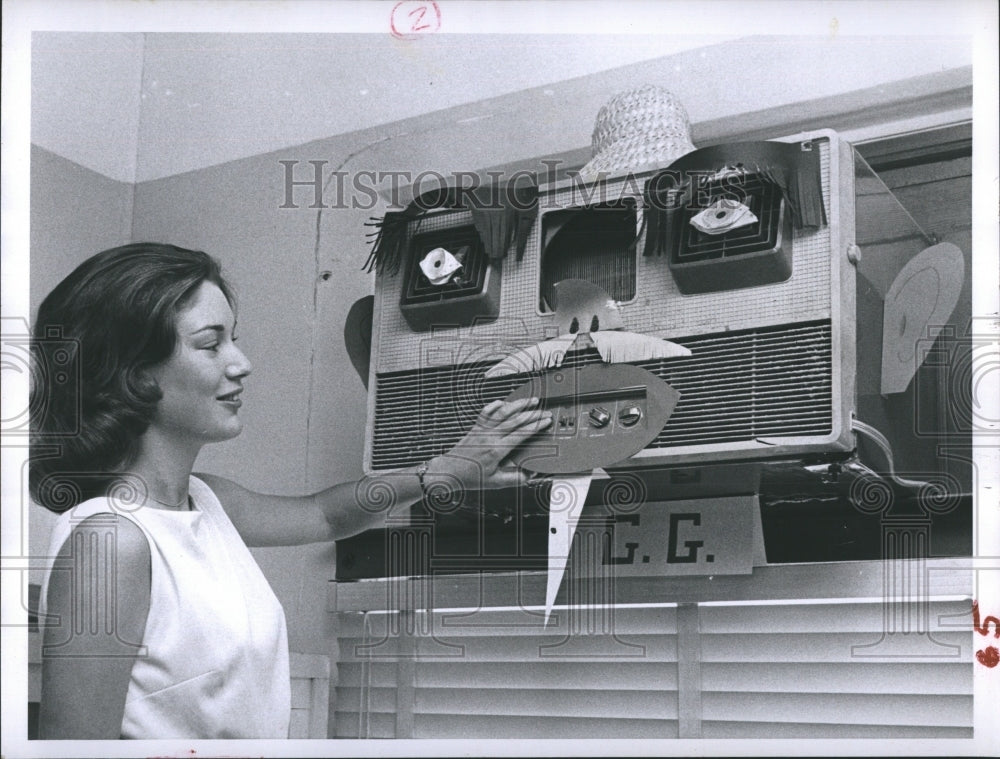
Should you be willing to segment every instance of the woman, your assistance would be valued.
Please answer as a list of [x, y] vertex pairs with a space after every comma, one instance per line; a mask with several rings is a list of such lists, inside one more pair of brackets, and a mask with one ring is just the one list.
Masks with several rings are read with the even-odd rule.
[[[234, 300], [216, 261], [204, 253], [147, 242], [104, 251], [84, 262], [54, 289], [38, 309], [33, 344], [38, 370], [32, 393], [33, 452], [30, 467], [30, 492], [39, 503], [62, 514], [55, 527], [41, 603], [46, 622], [39, 733], [41, 738], [286, 738], [289, 715], [288, 653], [284, 614], [246, 546], [290, 545], [343, 538], [385, 524], [386, 509], [363, 500], [371, 482], [345, 483], [306, 497], [271, 496], [250, 491], [222, 477], [191, 473], [201, 446], [239, 435], [242, 386], [252, 367], [236, 344]], [[486, 406], [473, 429], [451, 452], [389, 479], [397, 504], [415, 503], [438, 485], [456, 490], [519, 486], [524, 475], [500, 465], [512, 449], [550, 423], [550, 416], [533, 401]], [[53, 347], [75, 346], [81, 386], [68, 382], [65, 373], [46, 371]]]

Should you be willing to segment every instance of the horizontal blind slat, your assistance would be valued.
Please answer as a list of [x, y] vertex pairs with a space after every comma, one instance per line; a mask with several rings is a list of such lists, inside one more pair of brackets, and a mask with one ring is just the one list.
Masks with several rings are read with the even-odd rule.
[[[616, 636], [581, 636], [572, 638], [529, 636], [510, 638], [448, 638], [418, 639], [416, 655], [428, 661], [515, 662], [535, 662], [590, 657], [596, 660], [655, 662], [676, 662], [676, 646], [673, 635], [654, 636], [648, 635], [620, 635]], [[368, 658], [385, 661], [395, 658], [399, 649], [399, 639], [390, 638], [373, 647], [366, 647], [363, 639], [349, 639], [341, 642], [341, 655], [350, 658], [345, 661], [364, 661]]]
[[[703, 605], [699, 611], [700, 628], [703, 633], [725, 633], [737, 630], [742, 633], [834, 633], [860, 631], [879, 632], [883, 630], [887, 610], [883, 601], [868, 603], [828, 604], [784, 604], [739, 606], [721, 605]], [[966, 623], [966, 630], [971, 624], [971, 600], [931, 601], [927, 618], [927, 629], [934, 631], [953, 631], [958, 624]], [[900, 603], [891, 605], [889, 612], [898, 617], [905, 616], [916, 622], [926, 607], [921, 603]]]
[[[549, 688], [554, 681], [568, 689], [576, 688], [600, 690], [613, 689], [655, 690], [676, 688], [676, 666], [672, 663], [604, 661], [598, 662], [568, 660], [550, 661], [477, 663], [471, 662], [422, 662], [418, 660], [416, 664], [416, 677], [418, 685], [434, 687], [463, 687], [470, 682], [475, 682], [479, 688], [505, 688], [516, 682], [519, 688]], [[360, 662], [344, 662], [338, 666], [338, 687], [397, 687], [395, 663], [374, 663], [370, 665]]]
[[737, 716], [741, 722], [765, 721], [770, 722], [810, 722], [824, 724], [923, 725], [961, 727], [972, 723], [972, 696], [911, 695], [854, 693], [849, 695], [811, 693], [777, 694], [772, 693], [736, 694], [713, 692], [703, 692], [702, 697], [703, 720], [731, 720]]
[[538, 739], [547, 738], [606, 739], [677, 738], [677, 722], [667, 720], [598, 719], [515, 717], [436, 715], [415, 715], [414, 738], [468, 738], [473, 737], [483, 739]]
[[974, 737], [972, 727], [948, 727], [909, 725], [879, 725], [796, 723], [785, 723], [765, 722], [749, 723], [734, 721], [702, 721], [702, 739], [790, 739], [799, 738], [811, 740], [824, 739], [898, 739], [902, 738], [967, 739]]
[[915, 670], [914, 665], [879, 661], [867, 663], [857, 660], [850, 663], [813, 663], [748, 662], [703, 663], [701, 668], [703, 689], [709, 691], [759, 693], [807, 693], [811, 692], [849, 694], [861, 692], [876, 693], [961, 695], [971, 692], [972, 682], [972, 662], [959, 661], [949, 664], [923, 663]]
[[[653, 635], [676, 632], [676, 607], [646, 608], [621, 607], [595, 611], [587, 609], [568, 610], [564, 607], [556, 607], [547, 625], [542, 610], [532, 612], [506, 610], [494, 611], [487, 609], [472, 612], [458, 611], [434, 611], [429, 614], [418, 610], [415, 615], [421, 630], [429, 631], [438, 638], [516, 636], [545, 636], [553, 638], [566, 635], [573, 621], [593, 618], [621, 637], [638, 634]], [[338, 616], [340, 638], [346, 640], [368, 637], [370, 642], [376, 642], [393, 631], [398, 623], [396, 614], [370, 615], [365, 621], [363, 613], [343, 613]]]
[[363, 682], [376, 687], [396, 687], [397, 683], [396, 666], [395, 662], [373, 662], [347, 661], [343, 660], [337, 666], [338, 674], [337, 682], [338, 687], [347, 686], [361, 687]]
[[[741, 633], [721, 634], [706, 634], [701, 636], [702, 660], [706, 662], [839, 662], [848, 663], [855, 662], [866, 654], [873, 661], [879, 652], [873, 645], [883, 637], [879, 632], [859, 632], [853, 633], [810, 634], [802, 633], [779, 633], [747, 635]], [[926, 646], [920, 644], [927, 638], [898, 636], [898, 649], [893, 652], [884, 651], [878, 656], [883, 660], [920, 664], [935, 660], [928, 658], [927, 653], [936, 652], [955, 662], [971, 660], [971, 635], [967, 632], [936, 632], [932, 638], [940, 647], [931, 643]], [[871, 647], [862, 651], [861, 646]]]
[[537, 717], [605, 718], [626, 715], [631, 719], [677, 719], [677, 696], [676, 692], [618, 691], [560, 690], [554, 682], [555, 687], [545, 690], [454, 688], [417, 687], [414, 708], [415, 714], [487, 715]]
[[563, 607], [556, 607], [547, 625], [541, 609], [531, 613], [525, 612], [478, 610], [472, 613], [454, 612], [433, 613], [431, 624], [435, 634], [446, 637], [465, 635], [479, 636], [510, 635], [532, 635], [545, 634], [564, 635], [567, 630], [566, 625], [574, 615], [578, 618], [598, 614], [619, 635], [676, 633], [676, 607], [646, 608], [615, 607], [597, 612], [586, 610], [569, 610]]
[[416, 678], [419, 687], [450, 688], [462, 688], [473, 682], [481, 689], [507, 688], [536, 689], [551, 689], [555, 683], [564, 690], [582, 689], [592, 691], [619, 690], [649, 691], [662, 690], [675, 690], [677, 686], [677, 668], [675, 663], [637, 662], [594, 662], [565, 660], [556, 662], [490, 663], [417, 663]]

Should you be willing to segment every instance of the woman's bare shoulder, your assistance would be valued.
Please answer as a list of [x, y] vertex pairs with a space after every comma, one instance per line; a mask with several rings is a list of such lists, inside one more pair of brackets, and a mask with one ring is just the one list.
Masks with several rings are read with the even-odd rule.
[[143, 641], [150, 601], [151, 581], [151, 548], [141, 528], [129, 519], [112, 513], [97, 513], [77, 523], [61, 547], [48, 586], [48, 620], [44, 635], [39, 723], [39, 737], [55, 739], [119, 738], [131, 669]]
[[119, 565], [125, 564], [142, 563], [149, 564], [150, 560], [149, 542], [142, 530], [136, 523], [126, 517], [108, 512], [103, 512], [88, 516], [73, 526], [69, 536], [59, 549], [58, 558], [69, 559], [80, 545], [90, 546], [93, 551], [104, 551], [113, 549]]

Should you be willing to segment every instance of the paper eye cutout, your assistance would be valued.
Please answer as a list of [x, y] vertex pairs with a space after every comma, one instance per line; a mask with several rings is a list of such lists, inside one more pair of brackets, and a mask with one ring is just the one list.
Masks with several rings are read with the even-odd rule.
[[711, 235], [723, 234], [732, 230], [758, 222], [757, 217], [750, 211], [749, 207], [735, 200], [724, 198], [717, 201], [690, 219], [690, 224], [703, 233]]
[[446, 284], [452, 276], [463, 265], [448, 250], [439, 247], [429, 251], [419, 263], [422, 272], [432, 285], [438, 286]]

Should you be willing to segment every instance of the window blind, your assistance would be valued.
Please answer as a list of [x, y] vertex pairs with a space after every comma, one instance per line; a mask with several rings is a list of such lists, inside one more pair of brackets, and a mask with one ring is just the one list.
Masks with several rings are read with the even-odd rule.
[[[485, 738], [632, 737], [662, 738], [678, 736], [676, 608], [649, 609], [619, 609], [596, 625], [593, 633], [568, 630], [589, 614], [578, 610], [557, 609], [546, 628], [541, 610], [485, 609], [472, 613], [450, 611], [341, 614], [339, 681], [336, 693], [335, 733], [339, 737]], [[402, 630], [410, 621], [412, 633]]]
[[969, 598], [939, 598], [912, 605], [914, 614], [926, 612], [928, 624], [886, 633], [886, 605], [879, 600], [726, 602], [640, 605], [622, 604], [612, 610], [558, 607], [546, 628], [539, 609], [507, 607], [456, 610], [341, 611], [334, 734], [338, 737], [371, 738], [876, 738], [972, 738], [972, 643]]
[[699, 607], [701, 667], [701, 738], [972, 738], [973, 641], [968, 623], [971, 600], [930, 600], [928, 630], [886, 632], [883, 602], [855, 602], [824, 604], [709, 605]]

